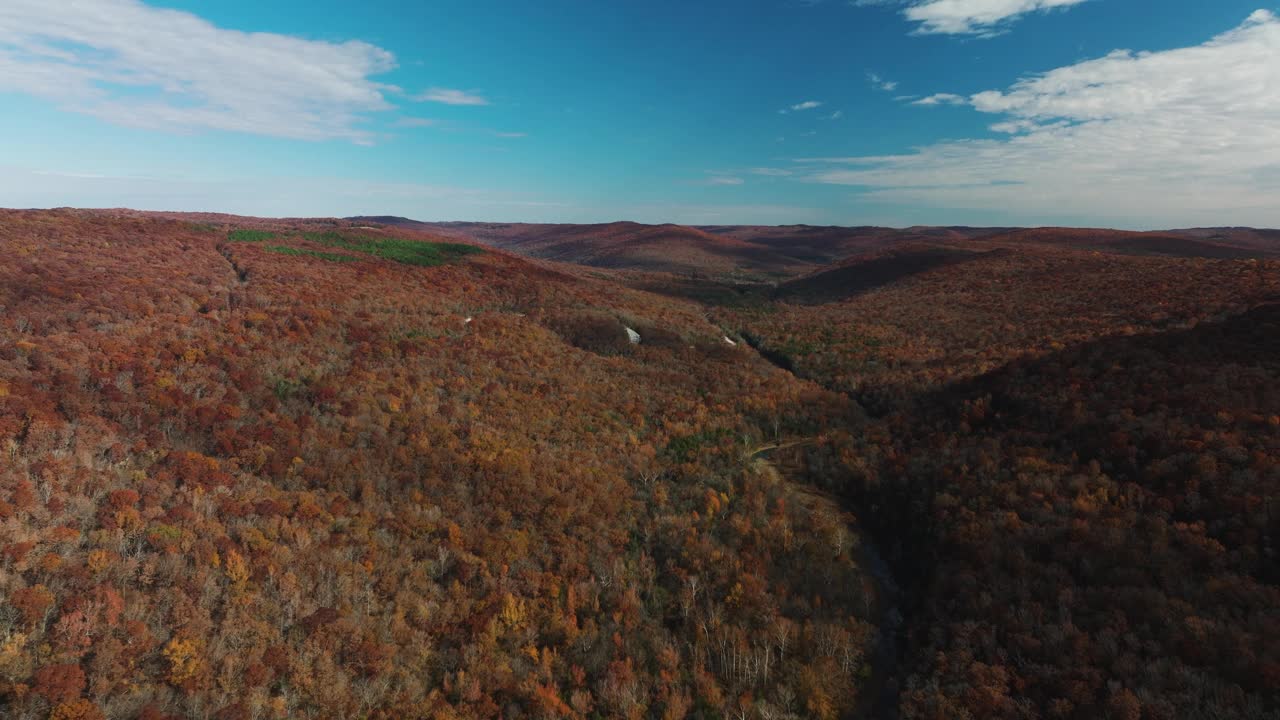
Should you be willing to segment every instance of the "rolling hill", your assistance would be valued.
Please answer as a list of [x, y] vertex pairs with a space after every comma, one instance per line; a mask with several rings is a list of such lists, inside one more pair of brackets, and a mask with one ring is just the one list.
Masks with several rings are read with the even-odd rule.
[[398, 227], [410, 227], [466, 238], [533, 257], [601, 268], [667, 272], [688, 275], [698, 273], [721, 276], [758, 277], [785, 275], [813, 265], [776, 251], [768, 246], [678, 225], [647, 225], [625, 222], [591, 225], [542, 225], [487, 223], [424, 223], [384, 218], [353, 218], [352, 221], [378, 221]]
[[1006, 230], [1002, 228], [908, 228], [809, 226], [711, 226], [649, 225], [627, 222], [592, 225], [545, 225], [510, 223], [425, 223], [397, 217], [371, 216], [347, 218], [352, 223], [367, 223], [419, 230], [475, 241], [540, 258], [604, 268], [709, 275], [724, 279], [774, 280], [808, 272], [851, 255], [909, 242], [963, 241]]

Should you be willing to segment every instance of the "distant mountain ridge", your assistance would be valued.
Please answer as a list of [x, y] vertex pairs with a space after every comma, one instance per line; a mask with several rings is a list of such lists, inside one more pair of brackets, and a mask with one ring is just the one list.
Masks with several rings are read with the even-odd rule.
[[1040, 245], [1111, 253], [1224, 259], [1280, 257], [1280, 230], [1245, 228], [1202, 228], [1147, 232], [1081, 228], [1038, 228], [935, 226], [899, 228], [864, 226], [652, 225], [626, 221], [596, 224], [547, 224], [471, 222], [424, 222], [396, 216], [360, 216], [345, 218], [346, 222], [396, 227], [478, 242], [537, 258], [610, 269], [712, 275], [752, 280], [780, 280], [809, 274], [852, 257], [911, 244], [962, 247], [974, 242]]

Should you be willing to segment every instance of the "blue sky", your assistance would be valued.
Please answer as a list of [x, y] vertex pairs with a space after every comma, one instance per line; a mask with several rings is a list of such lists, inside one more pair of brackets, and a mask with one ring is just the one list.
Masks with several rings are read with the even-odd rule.
[[268, 1], [4, 0], [0, 22], [0, 206], [104, 206], [215, 211], [274, 216], [396, 214], [429, 220], [867, 224], [1071, 224], [1142, 228], [1237, 224], [1280, 226], [1280, 21], [1268, 0], [653, 0], [434, 1]]

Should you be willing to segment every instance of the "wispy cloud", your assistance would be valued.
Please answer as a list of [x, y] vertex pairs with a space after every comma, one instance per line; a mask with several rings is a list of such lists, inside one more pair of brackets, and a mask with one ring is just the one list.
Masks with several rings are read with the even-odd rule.
[[898, 88], [899, 83], [895, 81], [890, 81], [886, 80], [876, 73], [868, 71], [867, 76], [868, 80], [876, 89], [887, 92], [893, 92]]
[[901, 14], [908, 20], [918, 24], [916, 32], [922, 34], [959, 34], [989, 36], [999, 34], [1012, 22], [1030, 13], [1069, 8], [1089, 0], [852, 0], [851, 4], [857, 6], [888, 5], [906, 5]]
[[782, 114], [786, 114], [790, 112], [800, 112], [815, 109], [821, 107], [824, 103], [820, 101], [809, 100], [792, 105], [779, 111]]
[[962, 105], [967, 104], [968, 100], [964, 97], [959, 95], [948, 93], [938, 93], [920, 99], [914, 100], [912, 105], [928, 106], [951, 105]]
[[981, 92], [966, 100], [976, 111], [1004, 116], [993, 128], [1011, 137], [940, 142], [903, 155], [809, 160], [808, 178], [820, 182], [860, 187], [865, 198], [940, 207], [1003, 210], [1015, 207], [1029, 213], [1143, 220], [1158, 216], [1164, 222], [1280, 224], [1280, 152], [1280, 42], [1280, 19], [1270, 11], [1258, 10], [1240, 26], [1197, 46], [1157, 52], [1121, 51], [1024, 79], [1006, 90]]
[[733, 176], [714, 176], [705, 180], [704, 184], [715, 186], [737, 186], [742, 185], [746, 182], [742, 178]]
[[0, 3], [0, 90], [24, 93], [52, 101], [66, 110], [92, 115], [117, 124], [169, 131], [224, 130], [306, 140], [342, 139], [368, 143], [373, 135], [360, 127], [370, 114], [393, 109], [385, 95], [397, 89], [370, 79], [397, 67], [392, 53], [365, 42], [329, 43], [270, 33], [249, 33], [220, 28], [190, 13], [151, 7], [136, 0], [77, 0], [73, 3], [40, 0], [5, 0]]
[[457, 106], [485, 106], [490, 104], [488, 100], [481, 95], [471, 92], [453, 89], [441, 88], [432, 88], [422, 94], [415, 96], [415, 100], [426, 102], [431, 102]]
[[844, 117], [843, 111], [838, 110], [828, 115], [822, 116], [822, 119], [827, 120], [838, 120]]
[[502, 132], [496, 131], [492, 134], [496, 137], [507, 139], [518, 139], [528, 137], [527, 133], [521, 132]]

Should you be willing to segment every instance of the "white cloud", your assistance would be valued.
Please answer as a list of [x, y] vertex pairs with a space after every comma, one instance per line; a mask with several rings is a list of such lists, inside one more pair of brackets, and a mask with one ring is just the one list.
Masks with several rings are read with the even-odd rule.
[[3, 0], [0, 4], [0, 91], [14, 91], [47, 99], [64, 108], [128, 126], [174, 131], [225, 130], [307, 140], [344, 139], [367, 143], [373, 136], [359, 125], [369, 114], [392, 109], [384, 95], [397, 89], [370, 79], [397, 66], [393, 54], [364, 42], [329, 43], [270, 33], [250, 33], [220, 28], [192, 14], [152, 7], [134, 0]]
[[749, 169], [747, 172], [754, 175], [768, 177], [784, 177], [791, 176], [794, 172], [790, 170], [777, 168], [760, 167]]
[[929, 34], [990, 34], [997, 31], [1001, 25], [1028, 13], [1068, 7], [1082, 3], [1087, 0], [930, 0], [905, 9], [904, 14], [909, 20], [921, 23], [918, 32]]
[[913, 105], [927, 106], [950, 105], [962, 105], [967, 103], [967, 99], [962, 96], [948, 93], [939, 93], [912, 101]]
[[842, 119], [844, 115], [843, 111], [837, 110], [829, 115], [823, 116], [822, 119], [829, 120], [837, 120]]
[[1028, 120], [1010, 120], [993, 124], [988, 128], [994, 132], [1010, 134], [1015, 134], [1040, 129], [1044, 127], [1038, 123]]
[[862, 6], [908, 3], [902, 14], [909, 20], [919, 24], [917, 32], [923, 34], [975, 34], [987, 36], [998, 34], [1005, 25], [1029, 13], [1057, 9], [1065, 9], [1088, 0], [853, 0], [852, 4]]
[[1280, 64], [1280, 17], [1261, 9], [1240, 26], [1197, 46], [1158, 52], [1119, 52], [1022, 80], [1007, 90], [978, 93], [967, 100], [975, 110], [1004, 116], [993, 128], [1012, 137], [941, 142], [903, 155], [812, 160], [807, 172], [813, 181], [864, 187], [864, 197], [883, 201], [960, 208], [1126, 219], [1140, 224], [1217, 223], [1280, 224]]
[[729, 176], [717, 176], [709, 178], [705, 183], [712, 186], [738, 186], [744, 184], [744, 180], [741, 178]]
[[426, 102], [432, 102], [458, 106], [484, 106], [490, 104], [488, 100], [478, 94], [454, 89], [440, 88], [432, 88], [414, 99]]

